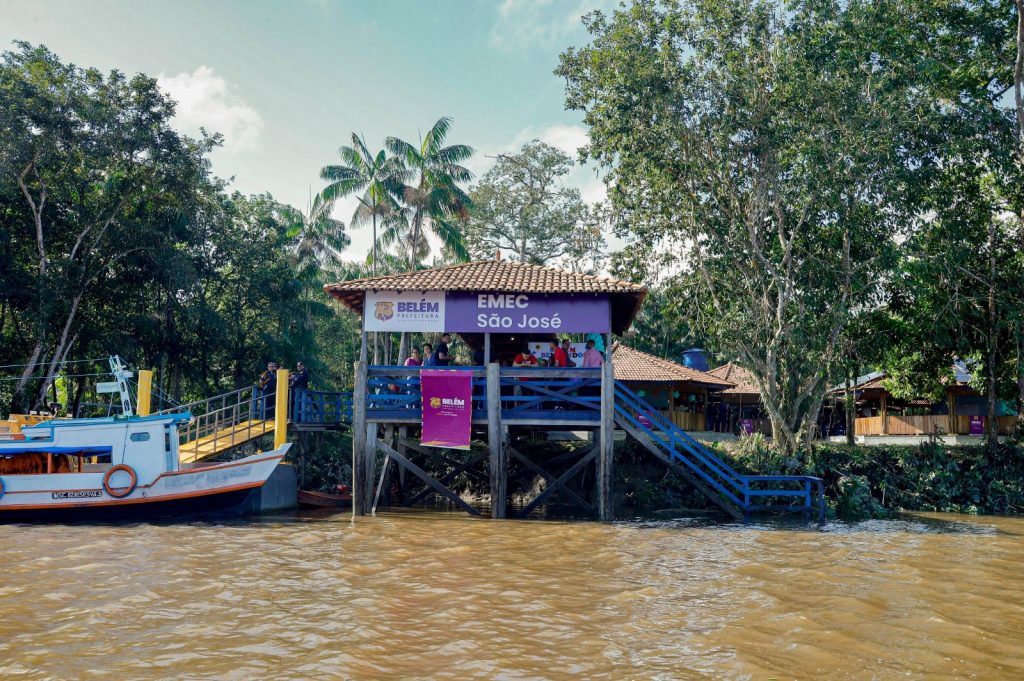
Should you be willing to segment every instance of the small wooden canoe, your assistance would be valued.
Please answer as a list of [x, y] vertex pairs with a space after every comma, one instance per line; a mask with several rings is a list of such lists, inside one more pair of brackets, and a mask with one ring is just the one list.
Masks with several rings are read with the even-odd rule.
[[297, 502], [301, 507], [320, 508], [342, 508], [351, 506], [352, 498], [345, 486], [339, 486], [339, 494], [334, 494], [312, 491], [299, 490], [297, 493]]

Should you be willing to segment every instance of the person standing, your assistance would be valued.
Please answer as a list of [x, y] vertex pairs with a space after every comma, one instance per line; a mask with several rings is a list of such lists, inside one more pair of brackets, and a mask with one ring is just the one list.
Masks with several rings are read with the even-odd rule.
[[435, 366], [444, 367], [449, 366], [451, 362], [449, 347], [449, 343], [451, 342], [451, 337], [449, 333], [444, 333], [442, 336], [441, 341], [434, 352], [436, 359], [434, 363]]
[[421, 360], [420, 353], [419, 349], [415, 348], [415, 347], [411, 349], [411, 353], [409, 357], [405, 360], [404, 366], [409, 367], [418, 367], [423, 365], [423, 361]]
[[436, 357], [433, 351], [432, 345], [426, 342], [423, 346], [421, 365], [427, 367], [436, 366]]
[[567, 366], [574, 367], [575, 363], [572, 358], [573, 351], [571, 342], [568, 338], [564, 338], [562, 342], [561, 346], [566, 355]]
[[582, 364], [583, 368], [598, 368], [602, 366], [604, 359], [601, 353], [596, 349], [594, 340], [587, 340], [586, 345], [586, 349], [583, 355]]
[[309, 371], [302, 361], [296, 363], [295, 371], [289, 378], [290, 388], [297, 390], [309, 390]]
[[549, 364], [553, 367], [564, 368], [568, 366], [568, 355], [564, 349], [559, 345], [559, 341], [556, 339], [551, 339], [549, 342], [551, 356]]
[[275, 400], [276, 394], [278, 364], [272, 361], [267, 363], [267, 370], [260, 375], [258, 383], [262, 396], [262, 404], [261, 415], [263, 419], [269, 419], [274, 417], [276, 404]]

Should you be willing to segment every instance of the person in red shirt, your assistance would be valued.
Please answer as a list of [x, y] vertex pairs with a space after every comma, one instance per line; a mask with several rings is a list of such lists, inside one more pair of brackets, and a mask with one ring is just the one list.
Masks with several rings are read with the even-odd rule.
[[553, 339], [549, 342], [551, 353], [551, 366], [561, 368], [568, 367], [569, 364], [568, 355], [564, 349], [559, 345], [559, 341], [557, 339]]

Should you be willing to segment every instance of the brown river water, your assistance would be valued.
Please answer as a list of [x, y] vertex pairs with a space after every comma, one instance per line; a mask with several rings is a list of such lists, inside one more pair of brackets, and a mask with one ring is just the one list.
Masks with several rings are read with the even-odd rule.
[[691, 520], [617, 522], [494, 521], [441, 512], [386, 513], [352, 523], [350, 516], [275, 516], [241, 522], [110, 526], [0, 526], [0, 679], [148, 679], [152, 678], [281, 679], [692, 679], [1024, 679], [1024, 519], [932, 515], [859, 523], [744, 525]]

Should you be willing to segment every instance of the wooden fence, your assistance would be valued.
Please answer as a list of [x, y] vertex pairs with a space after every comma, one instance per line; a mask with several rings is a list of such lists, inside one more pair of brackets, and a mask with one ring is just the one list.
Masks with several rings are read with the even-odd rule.
[[[956, 427], [953, 431], [949, 427], [949, 415], [906, 416], [889, 413], [886, 434], [895, 436], [910, 435], [928, 435], [936, 432], [946, 434], [970, 434], [970, 416], [959, 415], [955, 417]], [[883, 435], [883, 416], [856, 418], [855, 423], [855, 435]], [[1014, 431], [1016, 416], [998, 416], [998, 427], [1000, 435], [1009, 435]]]

